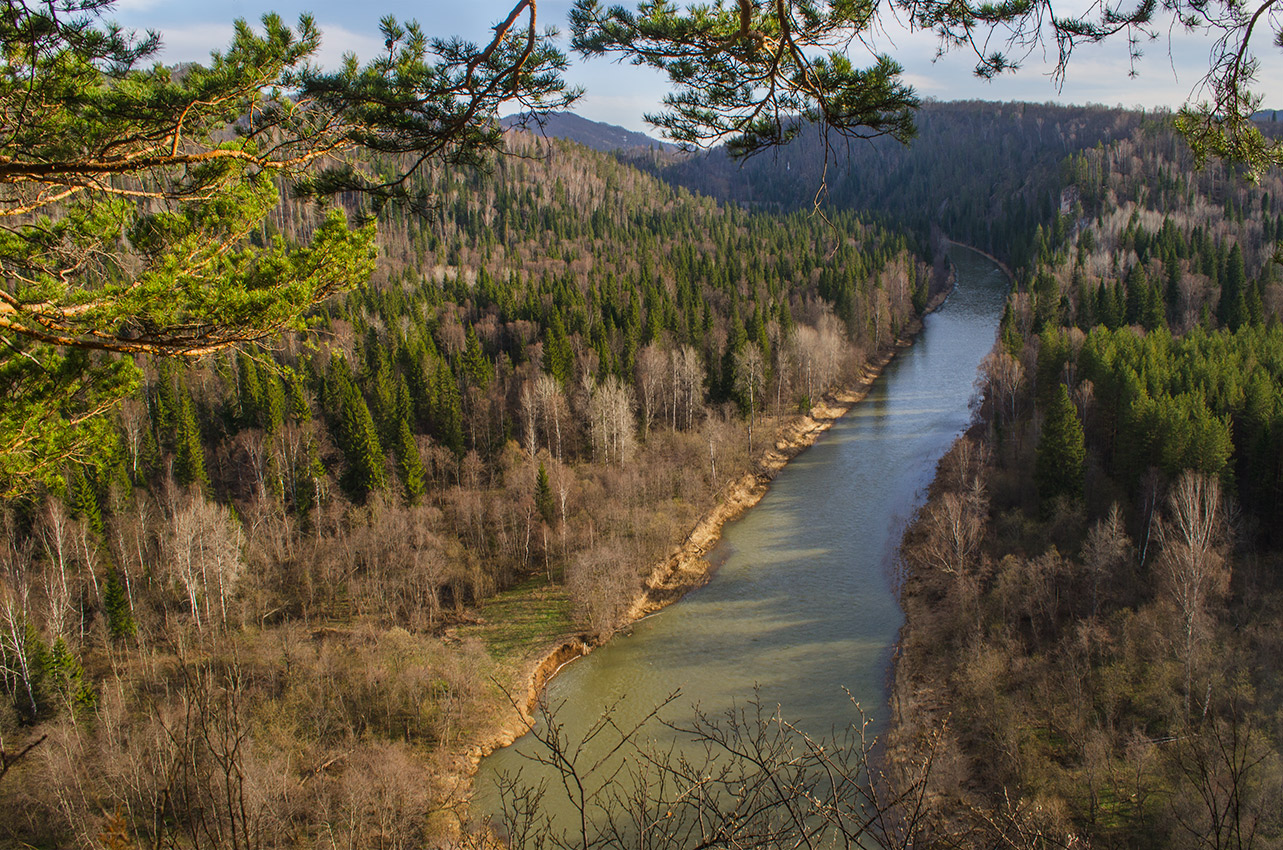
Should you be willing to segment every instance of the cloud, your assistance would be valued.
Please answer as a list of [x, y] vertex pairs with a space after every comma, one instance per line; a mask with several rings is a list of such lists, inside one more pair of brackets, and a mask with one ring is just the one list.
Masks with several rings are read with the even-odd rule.
[[113, 13], [121, 13], [126, 15], [146, 11], [159, 5], [163, 0], [117, 0], [112, 9]]
[[[167, 64], [185, 62], [206, 62], [212, 51], [225, 49], [230, 44], [234, 31], [231, 22], [218, 22], [164, 28], [162, 35], [162, 49], [157, 60]], [[321, 46], [313, 58], [314, 62], [326, 68], [337, 69], [345, 52], [355, 52], [362, 61], [367, 61], [385, 48], [381, 37], [319, 22], [322, 38]], [[136, 2], [147, 2], [147, 0], [132, 0]]]
[[338, 68], [345, 53], [355, 53], [362, 62], [368, 62], [377, 54], [383, 52], [385, 48], [382, 36], [364, 32], [358, 32], [336, 25], [329, 25], [322, 22], [318, 23], [322, 34], [322, 44], [314, 58], [315, 62], [325, 68], [334, 69]]
[[659, 96], [640, 94], [594, 94], [589, 92], [571, 108], [573, 112], [591, 120], [617, 125], [629, 130], [646, 134], [657, 138], [659, 134], [655, 128], [644, 121], [642, 117], [644, 113], [660, 111]]
[[212, 51], [225, 49], [231, 41], [234, 32], [231, 22], [219, 23], [194, 24], [180, 27], [166, 27], [162, 33], [162, 48], [157, 58], [161, 62], [167, 64], [175, 64], [183, 62], [206, 62]]

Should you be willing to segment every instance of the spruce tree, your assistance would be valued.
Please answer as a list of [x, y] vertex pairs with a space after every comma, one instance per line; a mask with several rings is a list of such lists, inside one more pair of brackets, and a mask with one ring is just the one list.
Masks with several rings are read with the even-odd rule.
[[459, 457], [463, 456], [465, 447], [462, 412], [462, 404], [456, 381], [445, 361], [439, 359], [433, 383], [433, 391], [434, 401], [432, 415], [432, 424], [436, 437]]
[[1084, 474], [1085, 448], [1082, 426], [1066, 386], [1061, 382], [1051, 396], [1051, 400], [1047, 408], [1037, 449], [1035, 467], [1035, 481], [1039, 497], [1044, 509], [1048, 510], [1058, 497], [1075, 498], [1082, 495]]
[[747, 333], [737, 309], [732, 312], [727, 337], [721, 360], [720, 376], [717, 388], [716, 398], [720, 400], [732, 400], [740, 403], [735, 380], [735, 357], [743, 348], [748, 339]]
[[184, 389], [179, 392], [179, 407], [177, 413], [177, 429], [175, 437], [175, 453], [174, 474], [177, 481], [184, 485], [197, 485], [203, 488], [208, 485], [204, 454], [199, 427], [189, 395]]
[[288, 384], [289, 392], [289, 414], [295, 421], [302, 423], [310, 421], [312, 416], [310, 396], [303, 377], [297, 373], [289, 376]]
[[280, 377], [271, 372], [266, 372], [265, 377], [261, 414], [261, 425], [268, 435], [276, 434], [283, 422], [286, 414], [286, 407], [285, 390]]
[[999, 325], [999, 339], [1000, 343], [1007, 353], [1014, 357], [1019, 357], [1024, 344], [1023, 339], [1016, 325], [1015, 316], [1009, 299], [1004, 308], [1004, 312]]
[[136, 624], [133, 618], [126, 589], [116, 568], [108, 568], [103, 587], [103, 604], [109, 636], [114, 639], [124, 639], [136, 635]]
[[103, 533], [103, 523], [102, 514], [97, 493], [84, 468], [80, 467], [76, 469], [72, 476], [70, 494], [73, 509], [100, 538]]
[[372, 490], [383, 489], [386, 483], [384, 467], [385, 460], [375, 424], [363, 397], [350, 381], [341, 381], [339, 389], [340, 399], [339, 441], [345, 456], [346, 466], [342, 481], [343, 486], [353, 498], [364, 500]]
[[1129, 269], [1125, 279], [1125, 287], [1126, 293], [1124, 322], [1129, 325], [1141, 324], [1145, 312], [1146, 300], [1149, 290], [1148, 282], [1142, 265], [1138, 262]]
[[555, 503], [548, 474], [544, 464], [540, 463], [537, 475], [534, 497], [537, 510], [545, 522], [551, 524], [555, 515]]
[[1140, 319], [1140, 324], [1148, 331], [1154, 331], [1165, 326], [1165, 313], [1163, 299], [1156, 283], [1149, 283], [1146, 287], [1146, 291]]
[[426, 490], [425, 473], [416, 442], [406, 419], [402, 418], [399, 423], [394, 449], [397, 457], [397, 468], [405, 493], [406, 501], [412, 505], [420, 502]]
[[60, 635], [44, 658], [46, 680], [61, 697], [68, 709], [69, 713], [78, 716], [93, 709], [97, 702], [97, 695], [85, 677], [83, 667]]
[[1174, 255], [1167, 267], [1167, 275], [1164, 296], [1167, 317], [1169, 321], [1174, 322], [1179, 318], [1178, 314], [1181, 297], [1181, 288], [1183, 273], [1178, 259]]
[[242, 352], [238, 358], [238, 387], [239, 419], [241, 427], [255, 427], [262, 425], [260, 412], [263, 404], [263, 391], [257, 365], [249, 354]]
[[1225, 273], [1222, 277], [1220, 297], [1217, 307], [1217, 317], [1223, 326], [1231, 330], [1236, 330], [1246, 322], [1248, 318], [1246, 299], [1246, 276], [1241, 248], [1236, 242], [1229, 253], [1225, 263]]
[[542, 366], [544, 371], [555, 378], [564, 386], [568, 385], [573, 372], [573, 351], [568, 340], [563, 322], [559, 314], [555, 313], [545, 330], [543, 360]]

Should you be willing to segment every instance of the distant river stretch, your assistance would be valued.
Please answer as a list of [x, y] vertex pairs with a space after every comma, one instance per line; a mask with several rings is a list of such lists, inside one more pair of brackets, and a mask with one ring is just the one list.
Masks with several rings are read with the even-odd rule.
[[[880, 725], [885, 718], [888, 666], [902, 615], [890, 586], [891, 570], [905, 522], [919, 504], [938, 460], [968, 423], [978, 365], [993, 346], [1009, 283], [993, 262], [956, 246], [950, 253], [958, 272], [957, 288], [942, 307], [928, 317], [915, 345], [898, 353], [863, 401], [779, 474], [760, 503], [724, 529], [723, 539], [708, 557], [716, 569], [712, 582], [566, 668], [549, 684], [548, 699], [572, 738], [596, 720], [608, 704], [620, 703], [622, 712], [639, 716], [678, 690], [681, 697], [663, 713], [680, 724], [694, 706], [715, 715], [750, 698], [756, 686], [764, 703], [780, 706], [784, 717], [816, 737], [857, 720], [844, 687]], [[532, 747], [529, 736], [484, 760], [476, 780], [478, 810], [493, 810], [495, 775], [522, 769], [524, 779], [534, 780], [541, 774], [522, 754]]]

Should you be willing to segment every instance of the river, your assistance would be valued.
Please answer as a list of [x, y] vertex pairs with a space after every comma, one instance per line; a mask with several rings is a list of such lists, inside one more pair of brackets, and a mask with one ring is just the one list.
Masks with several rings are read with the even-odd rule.
[[[862, 401], [779, 474], [760, 503], [724, 529], [723, 539], [708, 556], [716, 570], [710, 583], [571, 664], [551, 681], [546, 698], [572, 739], [586, 729], [612, 704], [624, 719], [640, 716], [675, 692], [681, 693], [662, 715], [679, 724], [697, 708], [712, 715], [746, 703], [756, 688], [761, 700], [811, 735], [823, 736], [858, 719], [849, 699], [856, 699], [877, 725], [884, 720], [889, 663], [902, 616], [892, 589], [893, 565], [905, 522], [919, 504], [939, 459], [968, 423], [978, 364], [992, 348], [1009, 284], [996, 265], [969, 250], [953, 248], [950, 255], [958, 271], [958, 286], [941, 308], [929, 315], [915, 345], [898, 353]], [[495, 777], [521, 769], [525, 781], [545, 777], [525, 756], [534, 749], [531, 735], [483, 760], [475, 785], [479, 810], [495, 811]], [[670, 735], [664, 727], [653, 727], [651, 735]]]

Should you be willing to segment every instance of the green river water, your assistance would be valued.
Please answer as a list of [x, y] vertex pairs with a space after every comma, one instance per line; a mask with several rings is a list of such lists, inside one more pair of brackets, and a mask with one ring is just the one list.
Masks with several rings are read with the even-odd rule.
[[[697, 708], [712, 715], [746, 703], [756, 688], [761, 700], [811, 735], [823, 736], [857, 719], [847, 691], [877, 723], [885, 719], [890, 662], [902, 616], [891, 586], [895, 556], [904, 525], [921, 500], [940, 457], [968, 423], [978, 365], [993, 346], [1009, 283], [994, 263], [970, 251], [954, 247], [950, 254], [958, 272], [958, 285], [943, 306], [928, 317], [915, 345], [898, 353], [863, 400], [779, 474], [760, 503], [724, 529], [723, 539], [708, 557], [716, 570], [710, 583], [566, 667], [549, 684], [547, 698], [571, 738], [590, 726], [612, 703], [623, 719], [640, 716], [676, 691], [681, 693], [662, 716], [679, 724]], [[523, 780], [536, 782], [551, 775], [529, 761], [533, 743], [530, 735], [484, 760], [475, 781], [477, 808], [483, 813], [496, 807], [495, 777], [521, 770]], [[649, 735], [672, 735], [662, 727], [653, 727]], [[544, 805], [559, 807], [551, 793]]]

